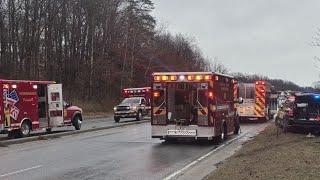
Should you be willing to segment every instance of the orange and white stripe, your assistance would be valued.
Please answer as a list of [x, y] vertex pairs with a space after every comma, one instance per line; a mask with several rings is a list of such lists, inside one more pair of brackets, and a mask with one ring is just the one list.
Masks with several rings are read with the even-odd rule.
[[255, 115], [261, 117], [265, 116], [265, 112], [264, 114], [266, 102], [265, 99], [266, 94], [265, 85], [259, 85], [261, 84], [257, 85], [256, 84], [255, 91], [255, 106], [254, 111]]

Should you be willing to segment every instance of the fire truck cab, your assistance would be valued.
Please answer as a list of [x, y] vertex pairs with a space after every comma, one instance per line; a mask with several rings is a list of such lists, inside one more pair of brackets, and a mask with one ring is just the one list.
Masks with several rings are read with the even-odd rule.
[[0, 102], [0, 133], [8, 133], [8, 136], [13, 137], [21, 137], [28, 136], [32, 130], [46, 129], [49, 133], [53, 127], [74, 126], [76, 130], [80, 130], [82, 119], [82, 109], [76, 106], [70, 105], [63, 101], [62, 90], [62, 84], [57, 84], [52, 81], [36, 81], [14, 80], [0, 80], [0, 93], [4, 95]]
[[152, 138], [158, 138], [167, 140], [185, 138], [210, 140], [223, 139], [233, 133], [237, 134], [240, 127], [239, 123], [236, 118], [234, 90], [234, 78], [231, 76], [210, 72], [157, 72], [153, 73], [151, 113]]
[[264, 81], [257, 81], [253, 83], [239, 83], [239, 96], [243, 98], [243, 104], [239, 105], [237, 108], [237, 112], [241, 121], [251, 120], [267, 120], [273, 117], [271, 112], [270, 105], [271, 86], [268, 82]]

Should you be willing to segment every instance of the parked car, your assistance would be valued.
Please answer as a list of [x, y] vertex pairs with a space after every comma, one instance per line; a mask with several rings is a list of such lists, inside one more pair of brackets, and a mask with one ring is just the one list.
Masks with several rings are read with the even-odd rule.
[[319, 128], [320, 131], [320, 94], [308, 93], [306, 93], [296, 94], [294, 100], [287, 100], [280, 108], [277, 114], [276, 120], [275, 122], [277, 126], [282, 127], [290, 126], [294, 125], [306, 127]]

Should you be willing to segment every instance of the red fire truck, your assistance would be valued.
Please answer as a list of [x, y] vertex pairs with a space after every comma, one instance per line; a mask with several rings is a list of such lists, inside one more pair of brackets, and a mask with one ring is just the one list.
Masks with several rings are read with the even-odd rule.
[[272, 117], [270, 106], [270, 98], [272, 86], [267, 82], [265, 81], [257, 81], [254, 83], [240, 83], [239, 86], [239, 96], [243, 98], [243, 104], [239, 105], [237, 109], [240, 120], [244, 121], [247, 120], [267, 120]]
[[186, 138], [212, 140], [215, 139], [221, 140], [233, 133], [238, 133], [240, 127], [236, 117], [234, 94], [234, 77], [222, 74], [210, 72], [157, 72], [153, 74], [152, 90], [153, 94], [152, 99], [151, 112], [152, 137], [168, 140], [173, 139]]
[[74, 126], [77, 131], [81, 128], [82, 116], [82, 109], [76, 106], [72, 106], [63, 101], [62, 96], [62, 84], [57, 84], [51, 81], [35, 81], [13, 80], [0, 80], [0, 93], [4, 95], [1, 101], [0, 99], [0, 133], [8, 133], [8, 136], [13, 137], [19, 137], [28, 136], [32, 130], [45, 129], [50, 132], [53, 127], [70, 126]]

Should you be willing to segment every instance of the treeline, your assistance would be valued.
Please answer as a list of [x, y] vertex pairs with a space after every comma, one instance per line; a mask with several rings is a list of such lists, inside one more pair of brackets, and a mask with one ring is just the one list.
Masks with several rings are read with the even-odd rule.
[[89, 100], [105, 99], [118, 96], [121, 88], [143, 86], [148, 85], [151, 73], [155, 71], [199, 71], [214, 67], [221, 68], [219, 64], [210, 64], [208, 60], [204, 58], [195, 44], [189, 39], [181, 35], [172, 35], [164, 30], [156, 30], [156, 20], [150, 14], [154, 7], [150, 0], [0, 0], [0, 78], [15, 79], [46, 80], [54, 80], [64, 84], [64, 90], [66, 95]]
[[290, 81], [286, 81], [279, 79], [271, 79], [265, 76], [257, 75], [252, 75], [240, 73], [235, 73], [233, 74], [240, 82], [251, 83], [255, 82], [257, 80], [265, 80], [269, 82], [274, 87], [276, 91], [284, 91], [288, 90], [295, 91], [304, 91], [304, 88], [300, 87], [300, 86]]

